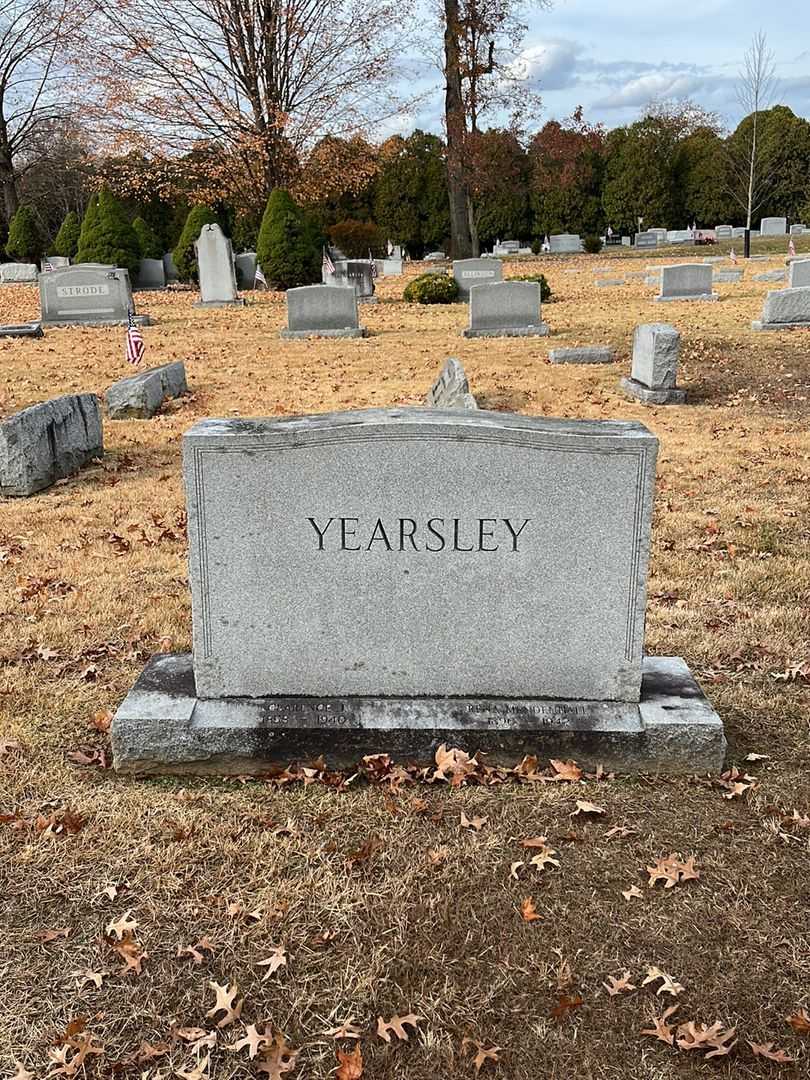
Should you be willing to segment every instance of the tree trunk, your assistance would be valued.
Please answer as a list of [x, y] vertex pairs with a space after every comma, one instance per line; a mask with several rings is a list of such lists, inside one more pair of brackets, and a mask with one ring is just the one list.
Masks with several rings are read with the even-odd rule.
[[464, 157], [466, 136], [466, 121], [462, 90], [459, 39], [459, 0], [444, 0], [445, 23], [444, 40], [446, 87], [445, 102], [445, 114], [447, 145], [447, 170], [451, 235], [451, 254], [455, 259], [469, 258], [473, 252], [473, 246], [468, 209], [469, 196], [465, 179]]
[[19, 207], [19, 199], [12, 157], [6, 139], [6, 128], [5, 121], [0, 118], [0, 184], [2, 188], [4, 213], [7, 224], [10, 224], [11, 220]]
[[468, 223], [471, 241], [471, 248], [473, 257], [477, 258], [480, 254], [480, 244], [475, 216], [473, 201], [468, 193], [467, 200]]

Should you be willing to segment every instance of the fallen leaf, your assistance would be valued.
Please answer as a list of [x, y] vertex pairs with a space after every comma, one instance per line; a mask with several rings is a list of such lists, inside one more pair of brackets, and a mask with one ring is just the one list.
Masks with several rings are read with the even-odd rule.
[[246, 1047], [249, 1049], [249, 1057], [252, 1061], [261, 1049], [272, 1044], [272, 1034], [265, 1028], [264, 1032], [260, 1032], [254, 1024], [245, 1025], [245, 1035], [234, 1043], [224, 1047], [226, 1049], [237, 1052]]
[[133, 937], [129, 935], [119, 942], [107, 939], [110, 946], [124, 962], [124, 966], [121, 970], [121, 974], [126, 974], [130, 971], [139, 976], [142, 974], [143, 961], [148, 959], [149, 954], [143, 950], [140, 945]]
[[628, 890], [622, 890], [622, 895], [626, 901], [630, 901], [633, 898], [643, 898], [643, 893], [636, 885], [632, 885]]
[[100, 989], [104, 978], [109, 975], [108, 971], [95, 972], [90, 969], [79, 970], [72, 973], [77, 980], [77, 988], [81, 989], [89, 983]]
[[525, 862], [522, 860], [518, 860], [511, 863], [510, 868], [510, 872], [509, 877], [515, 880], [519, 880], [519, 875], [517, 872], [521, 867], [525, 866]]
[[299, 1051], [293, 1051], [287, 1045], [283, 1034], [279, 1032], [275, 1037], [271, 1049], [265, 1052], [257, 1066], [258, 1071], [267, 1074], [269, 1080], [282, 1080], [284, 1074], [290, 1072], [295, 1067]]
[[183, 1069], [176, 1069], [174, 1074], [182, 1080], [203, 1080], [207, 1073], [210, 1063], [210, 1054], [206, 1054], [200, 1059]]
[[335, 1070], [336, 1080], [360, 1080], [363, 1074], [363, 1062], [360, 1044], [358, 1042], [351, 1051], [344, 1051], [336, 1047], [336, 1052], [339, 1064], [339, 1067]]
[[203, 937], [194, 945], [178, 946], [177, 951], [177, 957], [181, 958], [185, 956], [190, 956], [196, 965], [202, 965], [206, 959], [204, 952], [208, 951], [213, 955], [215, 948], [207, 937]]
[[605, 809], [591, 802], [583, 800], [576, 800], [576, 808], [570, 816], [576, 816], [580, 815], [587, 816], [600, 816], [606, 813]]
[[609, 982], [602, 982], [610, 996], [615, 996], [623, 992], [628, 992], [638, 989], [635, 985], [630, 982], [631, 974], [628, 969], [617, 979], [609, 975]]
[[60, 939], [66, 939], [72, 931], [72, 928], [61, 928], [57, 929], [46, 929], [38, 931], [34, 936], [37, 941], [47, 944]]
[[487, 819], [486, 817], [480, 817], [476, 816], [471, 819], [467, 818], [466, 814], [462, 810], [460, 817], [460, 827], [472, 829], [476, 831], [480, 831], [481, 827], [486, 823]]
[[349, 1018], [336, 1028], [329, 1030], [323, 1034], [333, 1037], [335, 1039], [358, 1039], [362, 1037], [362, 1032], [354, 1023], [354, 1016], [350, 1016]]
[[520, 908], [521, 915], [524, 921], [531, 922], [543, 918], [536, 911], [532, 897], [526, 897], [521, 901]]
[[236, 984], [219, 984], [213, 981], [209, 981], [208, 985], [215, 992], [216, 998], [214, 1006], [205, 1014], [207, 1019], [214, 1019], [220, 1012], [224, 1015], [215, 1023], [219, 1029], [229, 1025], [240, 1017], [243, 1002], [238, 997], [238, 989]]
[[672, 854], [668, 856], [660, 858], [654, 866], [648, 866], [647, 871], [649, 875], [648, 885], [653, 888], [659, 880], [663, 880], [665, 889], [669, 889], [686, 880], [697, 880], [701, 874], [694, 867], [694, 857], [690, 857], [684, 864], [678, 855]]
[[14, 1074], [8, 1080], [35, 1080], [35, 1075], [27, 1070], [22, 1063], [15, 1059], [13, 1060], [16, 1067]]
[[787, 1023], [791, 1025], [796, 1033], [802, 1035], [810, 1035], [810, 1012], [806, 1009], [802, 1007], [795, 1013], [786, 1017]]
[[650, 1029], [643, 1029], [640, 1034], [652, 1036], [669, 1045], [674, 1045], [675, 1038], [674, 1031], [674, 1025], [669, 1025], [667, 1021], [680, 1007], [676, 1004], [666, 1009], [661, 1017], [653, 1017], [654, 1028]]
[[659, 995], [662, 993], [667, 993], [673, 996], [677, 996], [685, 990], [685, 987], [676, 981], [669, 975], [657, 967], [652, 966], [647, 969], [647, 975], [642, 982], [642, 987], [656, 981], [661, 980], [663, 984], [655, 991]]
[[784, 1050], [780, 1049], [774, 1050], [774, 1042], [769, 1042], [762, 1044], [758, 1044], [747, 1040], [750, 1047], [755, 1056], [764, 1058], [782, 1064], [794, 1063], [797, 1059], [788, 1055]]
[[377, 1026], [377, 1035], [387, 1042], [391, 1043], [391, 1031], [395, 1034], [400, 1041], [409, 1041], [409, 1036], [405, 1029], [405, 1025], [411, 1026], [416, 1030], [418, 1023], [422, 1018], [414, 1014], [407, 1014], [401, 1018], [398, 1014], [394, 1014], [389, 1021], [385, 1021], [382, 1016], [378, 1017]]
[[676, 1035], [676, 1045], [683, 1050], [710, 1050], [704, 1057], [709, 1058], [727, 1055], [736, 1043], [732, 1041], [736, 1032], [736, 1027], [725, 1030], [719, 1022], [706, 1026], [692, 1021], [679, 1025]]
[[554, 775], [550, 778], [554, 781], [561, 781], [574, 782], [580, 780], [583, 774], [581, 768], [573, 761], [564, 762], [559, 760], [551, 759], [551, 765], [554, 771]]
[[484, 1043], [465, 1037], [462, 1041], [462, 1051], [471, 1050], [475, 1047], [475, 1053], [472, 1061], [477, 1075], [482, 1067], [488, 1060], [496, 1064], [500, 1061], [498, 1054], [504, 1049], [498, 1046], [494, 1046], [486, 1047]]
[[268, 968], [263, 977], [263, 981], [267, 979], [282, 967], [287, 966], [287, 960], [286, 949], [284, 945], [279, 945], [272, 950], [269, 956], [262, 960], [257, 962], [257, 966], [263, 966]]
[[133, 935], [139, 924], [131, 917], [132, 913], [130, 909], [117, 919], [112, 921], [106, 926], [106, 935], [122, 941], [125, 937]]
[[551, 1015], [556, 1022], [561, 1022], [568, 1012], [572, 1011], [584, 1004], [582, 996], [569, 996], [561, 994], [557, 1005], [551, 1011]]

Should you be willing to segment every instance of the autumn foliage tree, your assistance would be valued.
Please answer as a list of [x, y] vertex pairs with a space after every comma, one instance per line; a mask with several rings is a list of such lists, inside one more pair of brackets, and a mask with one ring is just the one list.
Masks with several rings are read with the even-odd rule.
[[601, 194], [604, 169], [604, 132], [601, 125], [590, 125], [584, 119], [579, 107], [570, 118], [562, 122], [551, 120], [532, 138], [529, 148], [531, 199], [533, 215], [533, 233], [538, 236], [564, 231], [575, 232], [582, 235], [598, 233], [602, 220]]

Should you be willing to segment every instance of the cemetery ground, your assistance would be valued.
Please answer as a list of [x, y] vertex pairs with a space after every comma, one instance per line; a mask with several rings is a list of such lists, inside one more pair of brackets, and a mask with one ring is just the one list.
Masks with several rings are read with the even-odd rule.
[[[191, 392], [150, 421], [105, 422], [105, 458], [45, 493], [0, 505], [0, 943], [0, 1063], [4, 1075], [64, 1076], [225, 1077], [405, 1078], [493, 1075], [521, 1079], [805, 1076], [810, 1056], [810, 609], [810, 332], [752, 333], [768, 286], [749, 279], [768, 264], [752, 264], [742, 284], [717, 284], [722, 302], [651, 304], [655, 290], [636, 279], [616, 288], [596, 288], [593, 267], [632, 268], [623, 254], [506, 263], [506, 275], [544, 270], [556, 297], [544, 310], [550, 338], [465, 340], [466, 308], [405, 306], [400, 277], [379, 282], [380, 303], [359, 309], [369, 339], [282, 342], [283, 297], [252, 294], [244, 310], [193, 310], [190, 292], [138, 294], [137, 302], [156, 322], [144, 330], [149, 365], [185, 359]], [[117, 777], [109, 767], [108, 720], [153, 652], [189, 650], [191, 621], [180, 466], [180, 434], [200, 417], [281, 415], [420, 402], [448, 355], [461, 358], [481, 407], [553, 416], [640, 419], [661, 439], [649, 585], [647, 652], [684, 656], [724, 720], [731, 748], [725, 777], [585, 776], [574, 765], [527, 762], [515, 775], [449, 753], [421, 773], [371, 761], [357, 776], [334, 777], [318, 765], [262, 780]], [[64, 392], [102, 391], [126, 372], [122, 329], [69, 328], [32, 340], [0, 341], [0, 392], [3, 414]], [[649, 408], [619, 395], [634, 325], [664, 318], [684, 335], [678, 383], [690, 392], [687, 406]], [[549, 365], [549, 349], [573, 344], [612, 344], [618, 361], [594, 366]], [[37, 317], [36, 290], [20, 286], [0, 290], [0, 320], [11, 323]], [[377, 1023], [408, 1016], [398, 1035]], [[783, 266], [785, 241], [771, 266]]]

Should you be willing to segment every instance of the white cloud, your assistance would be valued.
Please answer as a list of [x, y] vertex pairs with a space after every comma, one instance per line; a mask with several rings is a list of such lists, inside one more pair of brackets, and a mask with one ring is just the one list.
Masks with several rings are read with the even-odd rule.
[[513, 66], [514, 72], [519, 78], [526, 79], [539, 89], [547, 91], [565, 89], [574, 85], [577, 81], [575, 70], [578, 58], [584, 50], [580, 43], [565, 38], [550, 38], [524, 50]]

